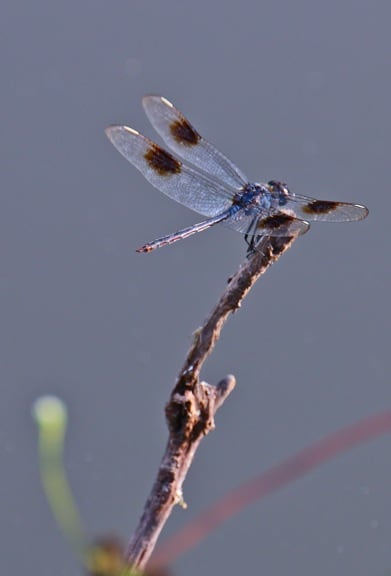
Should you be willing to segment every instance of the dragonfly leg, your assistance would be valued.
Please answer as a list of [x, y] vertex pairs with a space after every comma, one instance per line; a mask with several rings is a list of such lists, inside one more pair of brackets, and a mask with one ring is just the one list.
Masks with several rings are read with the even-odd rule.
[[246, 254], [248, 258], [253, 254], [256, 249], [256, 245], [261, 237], [261, 235], [253, 235], [253, 228], [254, 232], [257, 225], [258, 218], [254, 217], [250, 222], [248, 227], [244, 236], [245, 241], [247, 245], [247, 252]]

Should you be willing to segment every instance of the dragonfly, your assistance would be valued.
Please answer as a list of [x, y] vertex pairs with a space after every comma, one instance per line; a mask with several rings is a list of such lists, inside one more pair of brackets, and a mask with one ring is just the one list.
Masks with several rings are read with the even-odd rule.
[[130, 163], [134, 165], [153, 186], [174, 200], [208, 218], [196, 224], [157, 239], [138, 248], [137, 252], [146, 253], [186, 238], [220, 223], [243, 234], [250, 254], [263, 236], [291, 237], [306, 233], [313, 221], [333, 222], [360, 221], [368, 215], [368, 209], [362, 205], [336, 201], [315, 199], [292, 192], [284, 182], [271, 180], [266, 183], [252, 183], [237, 166], [198, 133], [181, 112], [166, 98], [154, 95], [145, 95], [142, 100], [143, 107], [150, 122], [172, 153], [126, 125], [113, 125], [106, 128], [105, 133], [114, 146]]

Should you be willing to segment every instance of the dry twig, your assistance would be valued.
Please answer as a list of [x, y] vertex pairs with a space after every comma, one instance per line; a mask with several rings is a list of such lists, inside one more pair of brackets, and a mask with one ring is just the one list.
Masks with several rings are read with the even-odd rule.
[[159, 535], [175, 504], [183, 504], [182, 495], [182, 485], [201, 440], [214, 426], [214, 415], [233, 389], [235, 385], [235, 378], [229, 375], [216, 386], [198, 381], [202, 366], [219, 338], [222, 327], [228, 316], [239, 308], [242, 301], [257, 280], [292, 244], [296, 237], [264, 237], [259, 244], [257, 251], [253, 253], [230, 280], [218, 302], [202, 326], [195, 333], [193, 343], [166, 407], [166, 415], [169, 431], [168, 443], [153, 486], [137, 528], [127, 547], [126, 560], [128, 564], [137, 569], [144, 569], [152, 553]]

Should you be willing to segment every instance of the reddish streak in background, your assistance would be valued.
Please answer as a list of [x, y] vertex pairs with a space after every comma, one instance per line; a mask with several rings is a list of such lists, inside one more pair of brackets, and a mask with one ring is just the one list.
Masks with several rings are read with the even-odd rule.
[[166, 566], [170, 564], [180, 555], [186, 552], [197, 544], [219, 525], [247, 506], [303, 475], [336, 456], [354, 447], [391, 431], [391, 410], [370, 417], [336, 432], [307, 447], [253, 479], [233, 490], [190, 523], [163, 543], [152, 557], [149, 566]]

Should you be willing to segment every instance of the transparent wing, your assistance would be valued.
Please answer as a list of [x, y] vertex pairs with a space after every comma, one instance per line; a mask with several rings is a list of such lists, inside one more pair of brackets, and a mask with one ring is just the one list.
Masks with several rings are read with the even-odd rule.
[[309, 230], [310, 226], [309, 222], [294, 217], [294, 216], [280, 212], [268, 213], [263, 213], [257, 210], [250, 210], [242, 209], [235, 211], [233, 207], [231, 210], [231, 216], [223, 221], [222, 223], [230, 228], [248, 236], [286, 236], [299, 235], [303, 234]]
[[334, 201], [320, 200], [293, 194], [287, 196], [285, 205], [281, 207], [281, 211], [289, 213], [293, 212], [298, 218], [310, 221], [342, 222], [347, 221], [357, 221], [365, 218], [368, 214], [368, 210], [365, 206], [354, 204]]
[[204, 174], [182, 163], [162, 148], [136, 131], [126, 126], [111, 126], [106, 129], [106, 134], [112, 143], [123, 156], [136, 167], [153, 186], [174, 200], [203, 215], [210, 216], [215, 216], [232, 206], [234, 192], [222, 184], [210, 179]]
[[145, 111], [152, 125], [164, 141], [178, 156], [227, 185], [237, 190], [243, 187], [247, 182], [246, 176], [227, 158], [211, 144], [199, 135], [188, 121], [168, 100], [160, 96], [146, 95], [142, 101]]

